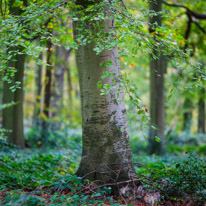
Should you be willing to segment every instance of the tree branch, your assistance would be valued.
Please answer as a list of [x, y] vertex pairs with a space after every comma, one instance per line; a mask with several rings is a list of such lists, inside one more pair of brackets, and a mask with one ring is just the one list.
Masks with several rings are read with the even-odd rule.
[[162, 3], [163, 3], [168, 6], [175, 7], [183, 8], [186, 9], [189, 14], [194, 17], [200, 20], [206, 20], [206, 14], [197, 13], [197, 12], [191, 10], [187, 7], [183, 5], [177, 4], [171, 4], [163, 0]]
[[184, 47], [184, 50], [185, 52], [188, 47], [188, 41], [191, 30], [191, 26], [192, 22], [193, 22], [191, 17], [189, 13], [186, 13], [188, 17], [187, 29], [186, 30], [185, 35], [186, 43]]
[[193, 22], [205, 35], [206, 33], [206, 31], [198, 22], [194, 21]]

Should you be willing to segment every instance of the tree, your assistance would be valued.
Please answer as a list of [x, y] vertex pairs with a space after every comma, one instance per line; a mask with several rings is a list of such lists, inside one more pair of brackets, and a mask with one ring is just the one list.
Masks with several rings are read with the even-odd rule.
[[[24, 54], [17, 54], [8, 63], [8, 67], [14, 68], [16, 71], [15, 75], [10, 84], [6, 81], [4, 82], [3, 91], [3, 104], [8, 104], [14, 101], [15, 105], [7, 108], [3, 109], [3, 128], [11, 131], [7, 132], [8, 142], [12, 143], [19, 146], [24, 147], [24, 139], [23, 118], [23, 84], [24, 70], [24, 66], [26, 55]], [[15, 82], [19, 82], [21, 83], [20, 88], [17, 88], [15, 92], [12, 92], [11, 89]], [[20, 47], [19, 48], [15, 47], [17, 48], [12, 48], [13, 51], [17, 51], [22, 52], [24, 48]], [[11, 61], [15, 59], [17, 61]]]
[[[186, 54], [188, 48], [192, 46], [192, 53], [190, 54], [190, 58], [194, 57], [196, 52], [197, 49], [198, 51], [198, 57], [200, 60], [201, 52], [202, 50], [204, 55], [205, 51], [204, 39], [206, 32], [204, 28], [204, 25], [202, 25], [203, 20], [206, 20], [206, 14], [202, 13], [199, 13], [190, 9], [189, 6], [180, 4], [172, 3], [168, 3], [165, 1], [162, 2], [168, 6], [176, 8], [184, 8], [184, 12], [180, 14], [182, 15], [185, 14], [187, 18], [187, 25], [184, 36], [186, 42], [183, 49]], [[186, 94], [183, 106], [184, 113], [183, 114], [183, 131], [190, 132], [192, 123], [192, 114], [193, 104], [192, 99], [193, 99], [190, 94]], [[199, 92], [198, 113], [199, 113], [198, 118], [198, 132], [203, 132], [204, 134], [205, 122], [205, 117], [204, 112], [205, 114], [204, 92], [204, 88], [200, 88], [198, 94]], [[201, 78], [203, 83], [205, 79], [201, 77], [202, 74], [203, 76], [204, 70], [204, 66], [200, 71], [196, 70], [198, 71], [193, 72], [193, 79], [189, 78], [189, 82], [193, 82], [197, 80], [197, 79], [201, 80]], [[196, 9], [201, 11], [204, 6], [204, 2], [199, 2], [198, 4], [196, 3], [192, 5], [198, 5]], [[194, 32], [195, 36], [197, 33], [199, 38], [190, 38]], [[199, 72], [200, 75], [200, 78], [197, 77]], [[197, 39], [196, 42], [193, 40]], [[185, 23], [184, 26], [185, 28]]]
[[45, 81], [44, 102], [44, 107], [43, 112], [48, 119], [49, 117], [50, 102], [51, 98], [51, 90], [52, 74], [52, 53], [53, 47], [52, 49], [52, 44], [51, 40], [47, 40], [47, 58], [46, 62], [47, 64], [46, 68]]
[[[35, 79], [36, 89], [35, 94], [36, 98], [34, 111], [34, 121], [38, 126], [39, 122], [38, 117], [41, 111], [41, 102], [42, 86], [42, 72], [43, 74], [42, 62], [38, 65], [38, 67], [36, 73]], [[39, 59], [42, 61], [43, 59], [43, 52], [39, 55]]]
[[44, 116], [42, 122], [42, 137], [41, 139], [44, 145], [46, 143], [48, 134], [48, 122], [50, 115], [51, 98], [52, 90], [51, 92], [52, 82], [52, 68], [53, 70], [52, 63], [52, 53], [53, 49], [52, 47], [53, 45], [51, 39], [48, 39], [47, 42], [46, 65], [47, 63], [46, 67], [45, 80], [44, 97], [43, 112]]
[[[23, 148], [25, 145], [24, 140], [23, 107], [23, 83], [24, 71], [24, 67], [26, 56], [26, 54], [24, 54], [24, 47], [20, 46], [21, 45], [17, 45], [11, 47], [7, 49], [7, 54], [12, 56], [12, 57], [8, 62], [7, 66], [8, 68], [5, 73], [4, 76], [9, 76], [9, 69], [14, 69], [15, 71], [14, 77], [8, 77], [13, 79], [10, 81], [4, 81], [3, 90], [3, 104], [8, 104], [14, 102], [15, 104], [16, 105], [8, 107], [4, 109], [2, 113], [3, 117], [3, 128], [10, 131], [7, 133], [8, 141], [9, 142], [15, 144]], [[16, 1], [12, 0], [10, 1], [9, 2], [9, 9], [12, 15], [19, 15], [23, 12], [19, 7], [15, 7], [14, 3]], [[18, 87], [14, 93], [10, 88], [16, 84], [16, 81], [19, 85], [19, 89]], [[27, 1], [23, 1], [23, 5], [27, 7]]]
[[69, 104], [70, 108], [72, 108], [73, 103], [72, 92], [73, 88], [72, 85], [71, 70], [70, 66], [68, 66], [67, 71], [67, 78], [68, 86], [68, 90]]
[[[56, 49], [55, 62], [54, 73], [52, 89], [52, 98], [53, 98], [51, 102], [52, 104], [52, 117], [58, 116], [61, 115], [61, 111], [63, 106], [63, 100], [64, 82], [64, 75], [67, 70], [69, 71], [67, 64], [68, 59], [71, 53], [72, 49], [67, 50], [62, 46], [57, 46]], [[70, 92], [70, 87], [69, 89], [69, 94]], [[69, 100], [71, 100], [70, 97]]]
[[193, 108], [191, 99], [189, 98], [191, 97], [186, 97], [183, 105], [184, 112], [183, 117], [183, 131], [188, 132], [186, 133], [190, 133], [191, 129], [192, 121], [192, 108]]
[[[81, 98], [83, 139], [83, 145], [82, 158], [78, 169], [76, 173], [78, 176], [85, 177], [91, 180], [100, 180], [104, 182], [113, 182], [112, 178], [117, 179], [117, 181], [128, 180], [135, 174], [132, 162], [132, 157], [127, 128], [126, 111], [123, 98], [124, 96], [124, 92], [117, 78], [121, 78], [120, 67], [117, 57], [117, 46], [109, 50], [107, 49], [102, 50], [100, 54], [97, 54], [94, 50], [96, 43], [94, 41], [85, 45], [79, 45], [75, 52], [77, 66], [80, 86]], [[112, 30], [114, 31], [114, 18], [106, 18], [112, 14], [107, 3], [104, 7], [106, 9], [105, 14], [105, 20], [86, 22], [84, 31], [77, 28], [82, 25], [81, 20], [73, 22], [74, 37], [77, 42], [80, 35], [84, 37], [85, 30], [92, 34], [94, 39], [96, 32], [104, 32], [108, 33]], [[98, 0], [92, 1], [87, 0], [83, 1], [76, 1], [76, 4], [82, 6], [84, 14], [91, 15], [92, 11], [88, 12], [88, 7], [103, 2]], [[97, 84], [99, 81], [110, 86], [114, 89], [109, 93], [102, 95], [99, 88], [97, 88]], [[100, 64], [108, 61], [113, 64], [103, 69]], [[102, 79], [101, 76], [104, 74], [105, 70], [114, 75]], [[109, 174], [104, 175], [99, 172], [109, 168], [110, 168]], [[119, 176], [115, 175], [112, 171], [119, 171]]]
[[[156, 154], [162, 154], [164, 151], [164, 137], [165, 105], [164, 84], [165, 62], [165, 58], [158, 50], [154, 48], [153, 52], [156, 57], [156, 59], [153, 58], [150, 62], [150, 118], [149, 139], [148, 152], [151, 154], [155, 153]], [[160, 0], [156, 0], [158, 1], [151, 1], [149, 5], [150, 12], [149, 24], [150, 22], [150, 32], [154, 37], [155, 38], [155, 23], [159, 26], [161, 26], [162, 21], [161, 17], [162, 5], [162, 1]], [[157, 137], [161, 139], [161, 141], [158, 141]], [[153, 12], [158, 12], [154, 14], [153, 13]]]
[[200, 88], [199, 91], [198, 109], [198, 132], [201, 133], [205, 133], [205, 113], [206, 115], [205, 108], [205, 88]]
[[63, 103], [63, 97], [64, 79], [64, 74], [66, 69], [64, 64], [65, 58], [65, 54], [66, 52], [64, 47], [61, 47], [57, 46], [56, 49], [54, 72], [52, 90], [52, 95], [53, 101], [51, 101], [52, 113], [52, 117], [56, 117], [58, 113], [60, 115]]

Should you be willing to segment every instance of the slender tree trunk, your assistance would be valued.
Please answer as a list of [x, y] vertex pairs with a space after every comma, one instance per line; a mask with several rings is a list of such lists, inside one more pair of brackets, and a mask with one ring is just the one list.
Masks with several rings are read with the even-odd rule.
[[[93, 180], [99, 180], [103, 182], [113, 182], [112, 178], [118, 181], [130, 179], [135, 173], [132, 163], [132, 156], [131, 152], [127, 126], [126, 111], [123, 98], [124, 96], [123, 88], [119, 84], [118, 80], [114, 81], [112, 80], [117, 76], [121, 78], [120, 67], [117, 57], [118, 53], [116, 47], [111, 50], [105, 50], [98, 55], [94, 50], [95, 42], [83, 46], [79, 46], [75, 53], [79, 79], [81, 96], [82, 120], [82, 128], [83, 132], [82, 136], [83, 140], [83, 147], [81, 163], [76, 173], [79, 176], [83, 177], [87, 174], [86, 178]], [[109, 94], [104, 95], [100, 95], [100, 89], [96, 87], [99, 80], [104, 84], [109, 84], [115, 87]], [[106, 28], [114, 29], [114, 19], [110, 19], [103, 22], [99, 22], [101, 28], [108, 27]], [[114, 171], [120, 170], [118, 176], [111, 172], [106, 175], [100, 174], [99, 170], [108, 170], [108, 167]], [[115, 77], [108, 77], [102, 80], [101, 77], [106, 70], [109, 70]], [[73, 27], [75, 39], [77, 39], [78, 28], [78, 22], [73, 22]], [[113, 65], [104, 69], [99, 64], [107, 61], [112, 61]], [[118, 100], [117, 93], [118, 88], [120, 89], [119, 102]], [[89, 25], [86, 29], [92, 29]]]
[[[8, 67], [12, 68], [16, 70], [14, 77], [10, 83], [9, 83], [5, 81], [3, 84], [3, 104], [7, 104], [13, 102], [17, 103], [16, 104], [7, 108], [3, 109], [2, 113], [3, 119], [3, 128], [11, 131], [7, 133], [8, 141], [9, 142], [19, 146], [22, 148], [26, 147], [25, 146], [24, 135], [23, 112], [23, 83], [24, 71], [24, 67], [26, 56], [26, 54], [22, 54], [24, 53], [24, 48], [20, 46], [11, 47], [7, 49], [9, 50], [8, 51], [14, 54], [12, 59], [8, 61]], [[8, 2], [10, 13], [13, 15], [20, 15], [23, 11], [20, 7], [16, 7], [15, 4], [15, 0], [11, 0]], [[16, 89], [15, 93], [14, 91], [13, 93], [9, 87], [14, 86], [15, 82], [19, 82], [20, 84], [20, 88]], [[24, 0], [23, 3], [24, 6], [27, 6], [27, 0]], [[8, 75], [7, 70], [4, 75]], [[18, 49], [18, 54], [15, 54], [17, 51]]]
[[72, 93], [72, 88], [73, 90], [72, 86], [71, 71], [70, 67], [68, 65], [67, 72], [67, 77], [68, 85], [68, 89], [69, 103], [70, 109], [72, 109], [73, 102]]
[[[3, 75], [1, 75], [0, 78], [0, 105], [4, 104], [3, 103], [3, 79], [2, 81]], [[2, 114], [2, 110], [0, 110], [0, 124], [1, 124], [3, 119]]]
[[[23, 117], [23, 87], [24, 67], [26, 55], [24, 54], [18, 54], [13, 57], [13, 59], [8, 62], [8, 67], [15, 69], [16, 69], [16, 72], [13, 81], [9, 83], [5, 81], [4, 83], [3, 90], [3, 104], [7, 104], [13, 102], [17, 103], [16, 104], [7, 108], [3, 109], [3, 128], [12, 131], [7, 134], [8, 140], [8, 142], [12, 143], [19, 146], [23, 148], [25, 145], [24, 138]], [[14, 85], [15, 82], [21, 82], [20, 86], [21, 88], [16, 89], [15, 93], [11, 91], [10, 87]], [[18, 48], [19, 52], [23, 52], [23, 47], [16, 47], [11, 49], [15, 52]], [[11, 61], [15, 59], [17, 61]]]
[[52, 75], [52, 44], [51, 40], [48, 40], [47, 43], [47, 59], [46, 63], [47, 61], [46, 72], [45, 84], [44, 99], [44, 107], [43, 112], [48, 119], [49, 117], [50, 108], [51, 96], [51, 91]]
[[[57, 117], [56, 119], [56, 126], [60, 127], [61, 125], [61, 121], [57, 119], [59, 117], [61, 117], [62, 108], [63, 106], [64, 86], [64, 75], [67, 70], [67, 72], [69, 71], [68, 66], [68, 60], [71, 53], [72, 49], [67, 50], [63, 47], [56, 47], [56, 51], [54, 75], [53, 81], [52, 96], [52, 117]], [[70, 85], [71, 81], [71, 78], [69, 83], [68, 84], [70, 87], [69, 88], [69, 93], [71, 90], [71, 85]], [[71, 103], [71, 98], [69, 95], [69, 107]]]
[[[160, 52], [153, 48], [153, 52], [156, 57], [157, 55], [157, 59], [152, 59], [150, 62], [150, 118], [149, 139], [148, 152], [151, 154], [155, 153], [156, 154], [162, 154], [164, 151], [164, 135], [165, 113], [165, 104], [164, 85], [164, 81], [165, 65], [165, 57], [158, 53]], [[156, 22], [160, 27], [161, 25], [161, 14], [156, 15], [152, 16], [149, 19], [150, 27], [150, 31], [151, 33], [155, 31], [155, 27], [153, 24]], [[161, 0], [156, 0], [158, 1], [151, 1], [149, 7], [150, 5], [150, 11], [161, 12], [162, 10], [162, 5]], [[156, 141], [156, 137], [161, 138], [161, 142]]]
[[[37, 69], [35, 81], [36, 85], [36, 98], [35, 103], [34, 116], [34, 120], [37, 124], [38, 120], [38, 117], [41, 111], [41, 97], [42, 81], [42, 64], [40, 64]], [[43, 54], [42, 52], [39, 56], [39, 59], [42, 60], [43, 60]]]
[[47, 62], [46, 68], [45, 81], [44, 96], [43, 113], [45, 115], [43, 118], [41, 124], [42, 122], [41, 135], [41, 139], [42, 145], [45, 145], [48, 139], [49, 131], [48, 122], [50, 115], [51, 94], [52, 93], [51, 89], [52, 79], [52, 44], [51, 40], [47, 40], [47, 57], [46, 64]]
[[201, 88], [199, 92], [198, 110], [198, 133], [201, 133], [205, 134], [205, 114], [206, 116], [205, 109], [205, 89], [203, 88]]
[[54, 117], [60, 115], [61, 115], [61, 111], [63, 106], [63, 98], [64, 80], [64, 76], [66, 68], [65, 67], [65, 62], [66, 51], [64, 47], [58, 47], [60, 46], [56, 47], [56, 52], [54, 74], [54, 78], [52, 92], [53, 93], [52, 98], [53, 98], [52, 103], [52, 117]]
[[186, 133], [190, 133], [191, 129], [192, 119], [192, 114], [191, 110], [192, 106], [192, 102], [190, 98], [188, 97], [186, 97], [184, 103], [183, 107], [185, 112], [184, 111], [183, 118], [183, 131], [188, 132]]

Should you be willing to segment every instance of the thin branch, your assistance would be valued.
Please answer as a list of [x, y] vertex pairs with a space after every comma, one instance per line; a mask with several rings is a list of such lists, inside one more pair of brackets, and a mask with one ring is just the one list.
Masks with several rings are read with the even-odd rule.
[[[48, 10], [46, 11], [49, 13], [53, 13], [53, 12], [55, 9], [67, 4], [69, 1], [70, 0], [67, 0], [63, 2], [58, 4], [58, 5], [55, 6]], [[42, 16], [44, 14], [42, 11], [42, 14], [38, 14], [33, 16], [29, 18], [30, 17], [20, 18], [13, 22], [22, 22], [32, 18], [34, 18], [38, 16]]]
[[206, 31], [198, 22], [194, 21], [193, 22], [205, 35], [206, 33]]
[[179, 4], [171, 4], [165, 1], [163, 1], [161, 2], [168, 6], [182, 8], [186, 9], [189, 14], [190, 12], [190, 15], [200, 20], [206, 20], [206, 14], [196, 13], [198, 12], [193, 11], [187, 7], [183, 5]]
[[192, 22], [192, 18], [189, 13], [186, 13], [188, 17], [187, 29], [186, 30], [185, 35], [186, 43], [184, 47], [184, 50], [185, 52], [188, 46], [188, 41], [191, 30], [191, 25], [193, 21]]

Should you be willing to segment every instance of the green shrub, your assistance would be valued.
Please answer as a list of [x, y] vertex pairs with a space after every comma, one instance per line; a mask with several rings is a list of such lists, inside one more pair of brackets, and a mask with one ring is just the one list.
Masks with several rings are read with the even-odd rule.
[[204, 145], [200, 145], [198, 149], [198, 152], [203, 155], [206, 155], [206, 144], [202, 144]]
[[56, 126], [55, 125], [53, 121], [49, 121], [45, 124], [47, 124], [47, 129], [43, 131], [42, 130], [40, 126], [40, 123], [35, 126], [31, 127], [27, 133], [26, 133], [25, 137], [27, 145], [32, 148], [41, 148], [45, 147], [50, 148], [68, 148], [68, 147], [72, 149], [78, 148], [80, 151], [81, 147], [81, 131], [82, 130], [78, 129], [69, 128], [68, 125], [62, 123], [60, 127], [60, 128]]
[[176, 153], [174, 154], [183, 153], [184, 152], [184, 148], [182, 146], [178, 145], [168, 145], [167, 148], [170, 153]]
[[186, 156], [182, 158], [177, 160], [173, 163], [173, 167], [169, 168], [166, 167], [161, 164], [161, 165], [151, 168], [151, 178], [160, 181], [164, 181], [165, 183], [159, 185], [159, 189], [161, 190], [162, 195], [166, 198], [178, 197], [181, 198], [189, 197], [195, 200], [200, 200], [198, 201], [206, 200], [206, 160], [201, 158], [194, 152], [189, 152]]

